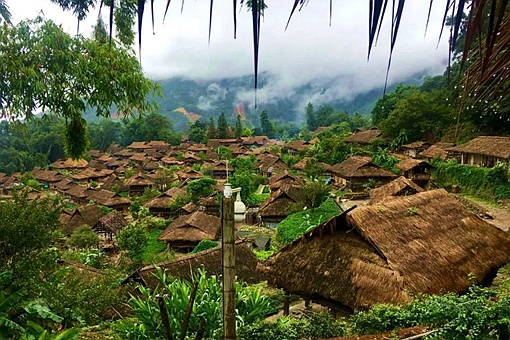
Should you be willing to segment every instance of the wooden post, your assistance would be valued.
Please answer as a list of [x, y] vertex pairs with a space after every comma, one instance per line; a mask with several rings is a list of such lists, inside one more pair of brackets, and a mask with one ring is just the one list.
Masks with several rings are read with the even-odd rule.
[[290, 313], [290, 294], [287, 292], [285, 292], [284, 300], [283, 313], [284, 316], [288, 316]]
[[186, 336], [189, 322], [191, 316], [193, 305], [195, 300], [196, 294], [198, 287], [198, 282], [194, 282], [192, 288], [189, 301], [188, 302], [187, 310], [186, 311], [185, 318], [182, 325], [181, 331], [180, 340], [184, 340]]
[[166, 336], [166, 340], [173, 340], [173, 338], [170, 327], [167, 311], [165, 303], [164, 298], [163, 296], [158, 296], [157, 299], [160, 311], [162, 322]]
[[223, 273], [222, 277], [223, 283], [223, 340], [236, 340], [236, 314], [235, 316], [236, 306], [235, 277], [235, 234], [234, 211], [234, 202], [233, 198], [224, 198], [222, 200], [222, 251]]

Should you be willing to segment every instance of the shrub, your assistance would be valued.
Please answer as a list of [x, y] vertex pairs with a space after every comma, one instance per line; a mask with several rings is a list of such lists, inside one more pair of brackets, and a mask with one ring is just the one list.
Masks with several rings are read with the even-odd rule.
[[116, 239], [118, 246], [122, 249], [127, 251], [130, 258], [135, 262], [142, 262], [143, 256], [148, 244], [148, 233], [146, 228], [137, 224], [132, 224], [119, 232]]
[[209, 240], [201, 240], [193, 250], [191, 253], [193, 254], [201, 252], [206, 250], [211, 249], [218, 246], [218, 242], [217, 241]]
[[100, 242], [100, 238], [96, 233], [90, 226], [86, 225], [82, 225], [74, 230], [74, 231], [70, 237], [67, 242], [70, 246], [78, 248], [85, 249], [91, 248], [97, 246]]

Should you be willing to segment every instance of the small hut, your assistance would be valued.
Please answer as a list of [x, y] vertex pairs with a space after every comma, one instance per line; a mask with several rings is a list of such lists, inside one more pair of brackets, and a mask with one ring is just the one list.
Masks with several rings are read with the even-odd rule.
[[101, 211], [97, 205], [87, 205], [75, 209], [67, 223], [64, 229], [64, 233], [67, 235], [71, 235], [75, 229], [83, 225], [87, 225], [94, 228], [101, 218], [104, 216]]
[[221, 230], [221, 218], [198, 211], [197, 211], [189, 215], [184, 215], [177, 218], [171, 222], [158, 238], [158, 240], [164, 241], [170, 247], [173, 249], [187, 252], [191, 251], [201, 240], [218, 240]]
[[364, 130], [355, 130], [352, 135], [345, 138], [344, 141], [346, 143], [355, 143], [363, 146], [364, 145], [368, 145], [374, 140], [382, 135], [382, 132], [376, 128], [370, 128], [372, 129]]
[[402, 161], [396, 165], [401, 172], [403, 176], [424, 188], [429, 184], [430, 178], [430, 173], [433, 168], [431, 164], [425, 161], [410, 158]]
[[285, 172], [279, 175], [272, 176], [269, 180], [269, 185], [271, 190], [276, 190], [282, 187], [283, 186], [303, 186], [304, 182], [301, 178], [288, 173], [288, 171], [285, 171]]
[[427, 142], [420, 141], [416, 141], [411, 143], [402, 145], [401, 148], [403, 154], [407, 156], [412, 158], [416, 158], [420, 152], [421, 152], [425, 150], [431, 146], [431, 144]]
[[129, 188], [129, 194], [130, 196], [135, 195], [142, 195], [145, 189], [145, 188], [150, 187], [155, 185], [155, 183], [153, 179], [143, 174], [138, 174], [132, 177], [131, 177], [125, 181], [125, 185]]
[[436, 294], [447, 292], [463, 293], [473, 284], [490, 283], [498, 268], [510, 261], [510, 238], [508, 234], [474, 215], [444, 190], [433, 190], [390, 200], [375, 206], [364, 206], [355, 208], [327, 221], [285, 247], [258, 267], [266, 274], [269, 283], [284, 289], [288, 292], [300, 295], [336, 309], [363, 310], [377, 303], [401, 303], [409, 301], [415, 293]]
[[115, 210], [104, 216], [99, 219], [99, 220], [93, 227], [94, 230], [100, 234], [102, 234], [112, 240], [113, 237], [117, 235], [117, 233], [126, 227], [127, 223], [122, 213]]
[[492, 136], [480, 136], [463, 144], [446, 149], [451, 155], [459, 159], [460, 164], [474, 165], [488, 167], [494, 166], [497, 162], [508, 163], [510, 159], [510, 137]]
[[156, 216], [160, 216], [166, 218], [170, 217], [171, 212], [170, 208], [170, 204], [174, 201], [176, 197], [181, 196], [186, 194], [185, 190], [175, 187], [173, 187], [153, 199], [145, 204], [144, 206], [149, 209], [150, 213]]
[[260, 207], [258, 213], [259, 217], [264, 225], [275, 227], [289, 215], [289, 209], [295, 204], [302, 200], [303, 196], [302, 189], [296, 186], [284, 186], [272, 192]]
[[387, 199], [391, 199], [396, 197], [413, 195], [417, 193], [425, 191], [423, 188], [404, 177], [401, 176], [387, 184], [382, 186], [378, 188], [375, 188], [370, 191], [370, 196], [371, 204], [376, 204]]
[[[124, 282], [125, 283], [131, 280], [137, 281], [147, 287], [154, 288], [158, 285], [158, 281], [154, 274], [157, 268], [164, 270], [168, 276], [185, 280], [191, 280], [191, 275], [201, 268], [205, 270], [209, 276], [215, 275], [219, 277], [222, 273], [222, 248], [219, 246], [194, 254], [190, 254], [168, 261], [144, 267], [129, 276]], [[236, 275], [238, 279], [250, 284], [254, 284], [265, 280], [264, 275], [256, 271], [258, 261], [251, 249], [250, 244], [251, 242], [247, 240], [239, 240], [235, 242], [236, 264]]]
[[448, 155], [447, 149], [455, 146], [455, 144], [453, 143], [438, 142], [425, 150], [419, 153], [418, 156], [420, 158], [425, 159], [430, 162], [431, 161], [438, 158], [442, 160], [446, 159]]

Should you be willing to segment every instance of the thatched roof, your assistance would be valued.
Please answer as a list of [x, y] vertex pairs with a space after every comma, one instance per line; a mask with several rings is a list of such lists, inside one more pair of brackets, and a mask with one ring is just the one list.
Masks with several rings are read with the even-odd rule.
[[382, 134], [380, 130], [376, 129], [368, 129], [370, 130], [361, 131], [354, 134], [345, 138], [344, 141], [347, 143], [351, 143], [368, 144], [373, 140], [381, 136]]
[[177, 196], [184, 195], [186, 194], [186, 191], [182, 189], [176, 187], [172, 187], [172, 188], [166, 191], [145, 204], [144, 205], [145, 207], [150, 208], [169, 208], [169, 205], [174, 201]]
[[74, 169], [83, 168], [87, 167], [88, 163], [85, 159], [71, 160], [73, 159], [67, 159], [65, 161], [61, 160], [58, 160], [51, 164], [49, 168], [58, 169]]
[[416, 159], [410, 158], [411, 159], [406, 159], [400, 162], [396, 165], [397, 168], [403, 172], [406, 172], [412, 169], [417, 167], [421, 168], [425, 168], [430, 169], [434, 167], [429, 163], [428, 162]]
[[288, 209], [294, 204], [300, 201], [303, 197], [302, 188], [295, 186], [291, 186], [287, 185], [282, 187], [275, 191], [271, 192], [270, 196], [263, 202], [259, 209], [258, 214], [261, 217], [280, 217], [285, 218], [288, 214]]
[[448, 152], [446, 150], [447, 148], [451, 148], [456, 144], [452, 143], [444, 143], [440, 142], [435, 144], [431, 146], [427, 149], [419, 153], [418, 156], [424, 158], [433, 159], [437, 158], [444, 159], [448, 156]]
[[106, 215], [100, 218], [98, 222], [94, 226], [94, 230], [100, 232], [104, 232], [114, 234], [116, 234], [127, 226], [127, 222], [124, 218], [123, 214], [115, 210]]
[[105, 153], [104, 151], [100, 150], [88, 150], [86, 153], [86, 154], [95, 159], [96, 159], [104, 155]]
[[64, 229], [64, 233], [68, 234], [72, 234], [75, 229], [83, 225], [87, 225], [93, 228], [103, 216], [102, 212], [97, 205], [86, 205], [88, 206], [83, 206], [76, 209], [67, 223], [66, 227]]
[[87, 198], [88, 196], [89, 195], [85, 192], [89, 189], [88, 188], [87, 186], [81, 185], [74, 183], [69, 183], [67, 186], [68, 189], [64, 191], [64, 194], [71, 196], [72, 198], [79, 199]]
[[177, 218], [171, 222], [158, 238], [158, 239], [166, 242], [183, 241], [198, 242], [205, 239], [214, 240], [218, 238], [221, 226], [221, 219], [215, 216], [206, 214], [199, 211], [197, 211], [189, 215], [184, 215]]
[[422, 141], [416, 141], [414, 142], [402, 145], [401, 148], [406, 149], [422, 149], [427, 147], [430, 146], [430, 143]]
[[413, 195], [417, 193], [425, 191], [425, 190], [413, 182], [402, 176], [401, 176], [387, 184], [377, 188], [375, 188], [370, 191], [370, 195], [371, 203], [374, 204], [378, 203], [384, 200], [391, 199], [396, 197], [403, 196]]
[[464, 153], [477, 154], [491, 156], [500, 158], [509, 159], [510, 155], [510, 137], [490, 136], [480, 136], [463, 144], [453, 147], [447, 149], [447, 151], [459, 153]]
[[38, 181], [50, 183], [58, 182], [65, 178], [64, 176], [59, 173], [55, 171], [47, 170], [43, 170], [39, 168], [36, 168], [32, 170], [33, 177], [34, 176]]
[[304, 182], [301, 178], [288, 173], [288, 170], [283, 173], [278, 175], [271, 176], [269, 180], [270, 189], [275, 190], [283, 186], [287, 186], [291, 185], [298, 186], [303, 186]]
[[140, 173], [126, 180], [124, 184], [129, 187], [134, 186], [151, 186], [155, 184], [154, 180], [148, 176]]
[[113, 170], [104, 169], [100, 170], [88, 167], [84, 169], [84, 170], [72, 175], [71, 177], [75, 180], [93, 180], [107, 177], [113, 174]]
[[306, 151], [310, 145], [310, 143], [304, 140], [299, 139], [295, 139], [297, 140], [294, 140], [285, 144], [285, 147], [288, 149], [300, 152], [301, 151]]
[[381, 302], [396, 303], [408, 301], [411, 294], [423, 293], [434, 294], [450, 291], [460, 293], [465, 292], [472, 283], [470, 277], [475, 277], [475, 283], [481, 283], [491, 278], [497, 269], [510, 260], [510, 239], [507, 234], [472, 214], [444, 190], [433, 190], [395, 199], [373, 206], [366, 206], [355, 208], [322, 224], [287, 246], [267, 260], [261, 269], [267, 274], [269, 282], [294, 293], [338, 303], [353, 309], [362, 309]]
[[[143, 267], [133, 274], [126, 281], [132, 278], [141, 280], [144, 285], [154, 289], [159, 282], [154, 276], [157, 267], [165, 270], [168, 276], [188, 280], [192, 279], [190, 273], [195, 273], [199, 268], [203, 267], [209, 276], [213, 275], [220, 276], [222, 273], [222, 245], [196, 254], [191, 254], [168, 261], [149, 266]], [[236, 276], [241, 280], [250, 284], [257, 283], [265, 280], [264, 276], [256, 270], [258, 262], [250, 247], [250, 241], [246, 240], [239, 240], [235, 242], [236, 262]]]
[[133, 142], [128, 146], [126, 146], [130, 149], [139, 149], [137, 150], [148, 148], [148, 147], [145, 142], [141, 141], [143, 142]]
[[[289, 170], [289, 168], [278, 156], [274, 157], [267, 157], [257, 163], [260, 170], [260, 171], [265, 172], [270, 172], [275, 173]], [[270, 155], [265, 155], [268, 156]]]
[[[302, 159], [297, 163], [290, 167], [293, 169], [304, 171], [306, 170], [306, 166], [309, 161], [313, 161], [314, 160], [310, 157], [305, 157]], [[328, 164], [316, 161], [315, 163], [317, 167], [321, 167], [325, 170], [330, 167], [329, 166]]]
[[398, 177], [395, 174], [376, 165], [371, 161], [370, 157], [355, 155], [357, 156], [352, 156], [340, 163], [334, 165], [328, 168], [330, 172], [343, 178], [361, 178], [359, 177], [368, 178], [394, 178]]

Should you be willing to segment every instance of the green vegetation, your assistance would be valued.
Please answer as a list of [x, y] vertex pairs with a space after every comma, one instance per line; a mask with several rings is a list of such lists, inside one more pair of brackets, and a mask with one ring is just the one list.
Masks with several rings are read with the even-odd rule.
[[161, 234], [163, 230], [157, 229], [147, 232], [147, 245], [142, 256], [143, 263], [150, 264], [160, 261], [153, 261], [158, 259], [159, 255], [166, 249], [164, 242], [158, 240], [158, 238]]
[[303, 234], [308, 230], [316, 226], [332, 217], [338, 215], [341, 211], [339, 207], [333, 199], [329, 198], [317, 208], [313, 212], [309, 210], [301, 211], [290, 215], [278, 225], [276, 237], [285, 244], [292, 242]]
[[141, 263], [147, 248], [149, 240], [148, 231], [146, 227], [140, 224], [133, 223], [118, 233], [116, 241], [120, 249], [126, 250], [130, 258], [136, 263]]
[[492, 200], [502, 200], [510, 198], [510, 184], [508, 180], [508, 167], [500, 163], [492, 168], [479, 167], [466, 165], [460, 165], [453, 161], [446, 162], [434, 161], [435, 170], [433, 174], [433, 179], [443, 186], [448, 187], [452, 185], [456, 185], [460, 186], [462, 190], [472, 195], [482, 198]]
[[216, 241], [210, 240], [204, 239], [206, 240], [201, 240], [193, 250], [191, 253], [194, 254], [210, 249], [217, 247], [219, 243]]
[[87, 248], [91, 248], [97, 246], [100, 242], [100, 238], [96, 233], [91, 227], [87, 225], [83, 225], [75, 229], [71, 236], [67, 241], [70, 246], [83, 249]]

